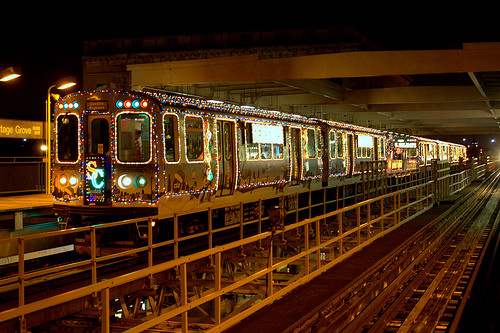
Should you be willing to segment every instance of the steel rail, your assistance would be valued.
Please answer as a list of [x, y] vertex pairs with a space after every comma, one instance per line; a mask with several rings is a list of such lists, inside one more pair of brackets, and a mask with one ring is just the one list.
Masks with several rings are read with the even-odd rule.
[[[332, 327], [336, 327], [333, 331], [338, 330], [346, 325], [343, 318], [347, 318], [351, 316], [353, 311], [357, 314], [360, 310], [352, 310], [357, 307], [363, 307], [354, 304], [360, 303], [355, 299], [361, 294], [363, 298], [370, 293], [370, 288], [372, 289], [371, 293], [375, 295], [379, 294], [378, 286], [377, 282], [383, 281], [390, 270], [403, 271], [405, 267], [409, 264], [402, 259], [406, 253], [418, 252], [425, 251], [425, 246], [417, 246], [418, 239], [425, 238], [424, 244], [430, 243], [434, 237], [434, 231], [440, 223], [450, 218], [451, 212], [458, 212], [466, 207], [464, 203], [475, 194], [470, 192], [463, 196], [459, 197], [455, 203], [447, 210], [437, 217], [426, 226], [413, 235], [383, 258], [376, 262], [367, 270], [363, 276], [360, 276], [338, 293], [327, 299], [320, 304], [308, 314], [289, 327], [285, 332], [293, 332], [299, 328], [310, 327], [310, 325], [323, 325], [317, 322], [327, 320], [326, 315]], [[353, 325], [355, 332], [358, 332], [359, 326]]]

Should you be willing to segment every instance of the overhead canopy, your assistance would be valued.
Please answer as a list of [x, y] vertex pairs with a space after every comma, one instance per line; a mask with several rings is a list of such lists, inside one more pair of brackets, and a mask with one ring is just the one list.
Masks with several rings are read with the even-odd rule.
[[[315, 55], [261, 59], [255, 54], [203, 59], [174, 61], [127, 65], [127, 69], [131, 72], [132, 88], [155, 87], [174, 92], [181, 92], [204, 97], [288, 112], [305, 114], [340, 121], [346, 121], [391, 130], [399, 129], [418, 135], [435, 135], [440, 134], [459, 135], [500, 134], [500, 88], [500, 43], [468, 43], [462, 49], [448, 50], [372, 51], [332, 53]], [[340, 79], [367, 77], [408, 77], [408, 80], [423, 81], [427, 79], [424, 84], [403, 85], [387, 88], [373, 88], [349, 89], [342, 85]]]

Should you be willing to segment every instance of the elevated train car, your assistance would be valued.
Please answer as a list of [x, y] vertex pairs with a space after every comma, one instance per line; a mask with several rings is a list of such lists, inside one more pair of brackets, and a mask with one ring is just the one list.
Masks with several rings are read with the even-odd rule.
[[168, 94], [156, 91], [126, 92], [104, 90], [70, 94], [62, 98], [55, 104], [54, 115], [55, 128], [52, 173], [52, 191], [55, 201], [54, 208], [58, 215], [79, 218], [83, 216], [140, 216], [188, 212], [194, 209], [256, 199], [262, 199], [294, 193], [308, 187], [314, 189], [354, 180], [359, 173], [361, 161], [387, 160], [390, 170], [413, 170], [433, 158], [454, 157], [462, 153], [462, 147], [457, 145], [450, 149], [445, 143], [413, 137], [400, 141], [401, 137], [374, 129], [278, 112], [244, 107], [185, 96]]
[[448, 161], [452, 166], [467, 159], [466, 148], [465, 146], [458, 144], [403, 134], [388, 132], [386, 133], [388, 145], [387, 149], [388, 155], [388, 170], [393, 172], [417, 170], [421, 166], [430, 166], [433, 160]]

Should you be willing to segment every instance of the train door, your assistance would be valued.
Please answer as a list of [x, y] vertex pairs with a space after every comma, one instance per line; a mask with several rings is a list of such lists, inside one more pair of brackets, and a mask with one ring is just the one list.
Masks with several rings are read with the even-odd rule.
[[85, 204], [103, 204], [110, 202], [111, 174], [111, 152], [110, 154], [111, 140], [110, 129], [111, 115], [107, 114], [89, 114], [86, 118], [87, 133], [85, 140], [85, 194]]
[[218, 143], [218, 157], [219, 169], [218, 188], [220, 189], [219, 196], [227, 195], [231, 195], [234, 191], [236, 179], [236, 160], [235, 137], [235, 123], [229, 121], [219, 120], [217, 121]]
[[354, 166], [355, 160], [354, 154], [355, 152], [354, 145], [354, 141], [353, 134], [349, 133], [347, 135], [347, 155], [349, 163], [348, 176], [352, 177], [354, 170], [355, 164]]
[[300, 183], [301, 174], [302, 166], [301, 140], [301, 133], [299, 128], [291, 128], [290, 135], [291, 136], [290, 141], [290, 150], [291, 172], [291, 185], [295, 185]]

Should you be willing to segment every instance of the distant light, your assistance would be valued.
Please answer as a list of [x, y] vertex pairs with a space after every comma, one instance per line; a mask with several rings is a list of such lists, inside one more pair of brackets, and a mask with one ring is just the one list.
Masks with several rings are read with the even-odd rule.
[[494, 137], [492, 140], [491, 138], [491, 142], [494, 143], [495, 141]]
[[139, 109], [140, 104], [141, 103], [137, 100], [134, 100], [132, 103], [132, 107], [137, 109], [138, 107]]
[[41, 145], [41, 147], [40, 147], [42, 151], [46, 151], [47, 150], [47, 146], [45, 145]]
[[116, 107], [118, 108], [122, 108], [124, 104], [123, 105], [123, 101], [119, 100], [116, 102]]
[[466, 138], [463, 138], [463, 142], [466, 142]]

